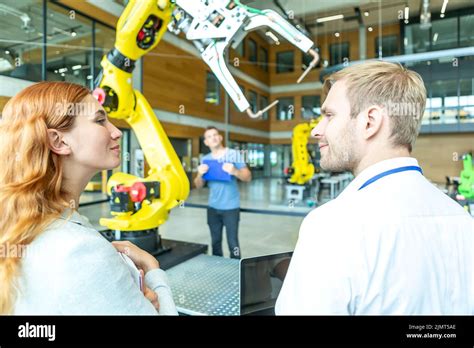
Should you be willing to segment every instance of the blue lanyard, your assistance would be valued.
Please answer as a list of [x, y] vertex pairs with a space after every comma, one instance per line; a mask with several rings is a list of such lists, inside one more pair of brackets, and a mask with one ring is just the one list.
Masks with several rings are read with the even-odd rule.
[[366, 181], [358, 190], [362, 189], [383, 177], [393, 174], [406, 171], [410, 171], [415, 170], [413, 171], [418, 171], [422, 174], [423, 174], [422, 170], [420, 167], [416, 166], [405, 166], [403, 167], [395, 168], [384, 172], [377, 175]]

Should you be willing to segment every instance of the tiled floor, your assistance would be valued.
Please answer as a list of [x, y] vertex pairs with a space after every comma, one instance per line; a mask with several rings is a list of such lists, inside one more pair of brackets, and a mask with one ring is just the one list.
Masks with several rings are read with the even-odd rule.
[[[309, 212], [311, 208], [305, 207], [291, 207], [283, 201], [284, 188], [280, 179], [257, 179], [248, 184], [240, 183], [241, 208], [277, 211], [282, 211], [280, 215], [273, 215], [241, 212], [241, 219], [239, 229], [239, 236], [243, 258], [247, 257], [293, 250], [297, 240], [298, 230], [304, 216], [286, 216], [285, 213]], [[190, 207], [186, 206], [173, 209], [167, 222], [160, 227], [160, 233], [165, 238], [206, 244], [210, 244], [210, 236], [206, 216], [206, 209]], [[91, 223], [98, 228], [103, 229], [98, 223], [99, 218], [109, 216], [108, 202], [95, 205], [91, 205], [80, 208], [80, 213], [89, 217]], [[192, 190], [186, 203], [207, 204], [208, 188], [198, 190]], [[81, 204], [92, 200], [105, 198], [100, 194], [85, 193], [81, 199]], [[228, 257], [229, 251], [224, 247], [224, 255]], [[224, 234], [224, 246], [226, 246], [227, 242]]]

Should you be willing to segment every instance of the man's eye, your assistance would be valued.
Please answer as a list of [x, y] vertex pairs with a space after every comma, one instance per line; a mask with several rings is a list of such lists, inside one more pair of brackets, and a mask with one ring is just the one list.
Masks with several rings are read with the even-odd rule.
[[95, 122], [102, 124], [106, 122], [106, 119], [100, 119]]

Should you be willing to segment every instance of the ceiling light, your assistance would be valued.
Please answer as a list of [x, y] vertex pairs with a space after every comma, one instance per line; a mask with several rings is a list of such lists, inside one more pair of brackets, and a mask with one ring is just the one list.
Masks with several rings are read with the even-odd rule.
[[336, 15], [325, 17], [320, 18], [316, 19], [316, 22], [319, 23], [341, 19], [345, 18], [343, 14], [339, 14], [337, 15]]
[[404, 19], [407, 20], [409, 19], [409, 8], [407, 5], [404, 10]]
[[364, 16], [368, 17], [370, 13], [368, 12], [370, 11], [364, 11]]
[[10, 51], [9, 50], [5, 50], [5, 54], [9, 55], [10, 53]]
[[374, 31], [373, 30], [373, 29], [370, 25], [368, 28], [369, 33], [370, 32]]
[[0, 58], [0, 72], [4, 72], [12, 70], [14, 67], [9, 61], [3, 58]]
[[78, 70], [82, 68], [82, 65], [74, 65], [76, 66], [72, 66], [72, 70]]
[[438, 37], [438, 33], [436, 32], [433, 37], [433, 43], [437, 41]]
[[74, 37], [78, 34], [73, 30], [71, 32], [71, 36]]
[[444, 18], [445, 16], [444, 12], [443, 14], [442, 12], [440, 15], [440, 18]]
[[339, 32], [335, 32], [335, 34], [333, 34], [337, 37], [340, 37], [340, 33]]
[[269, 37], [278, 45], [280, 44], [278, 37], [270, 31], [268, 31], [264, 34]]
[[444, 0], [443, 3], [441, 10], [441, 14], [444, 14], [446, 10], [447, 5], [449, 0]]

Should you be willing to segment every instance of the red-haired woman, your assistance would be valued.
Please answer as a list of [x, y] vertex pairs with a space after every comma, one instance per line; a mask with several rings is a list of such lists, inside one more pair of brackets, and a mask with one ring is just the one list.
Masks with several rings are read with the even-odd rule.
[[[78, 85], [62, 82], [41, 82], [24, 89], [10, 100], [4, 108], [0, 125], [0, 247], [0, 307], [0, 314], [177, 314], [165, 274], [154, 257], [130, 243], [122, 242], [111, 244], [104, 239], [77, 210], [80, 195], [89, 181], [97, 172], [114, 168], [120, 164], [120, 153], [118, 143], [122, 133], [110, 123], [104, 110], [87, 89]], [[126, 252], [129, 257], [145, 274], [146, 292], [142, 293], [132, 277], [129, 269], [117, 251]]]

